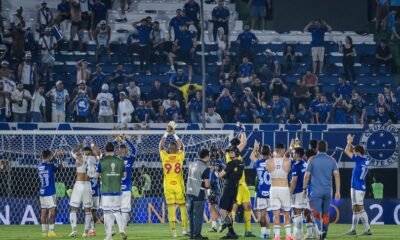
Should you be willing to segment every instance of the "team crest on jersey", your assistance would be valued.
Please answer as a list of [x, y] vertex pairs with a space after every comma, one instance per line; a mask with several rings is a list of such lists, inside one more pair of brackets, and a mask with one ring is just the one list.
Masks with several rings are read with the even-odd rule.
[[377, 167], [384, 167], [392, 165], [393, 163], [397, 161], [399, 155], [397, 151], [398, 145], [398, 139], [400, 131], [395, 126], [391, 125], [374, 125], [363, 133], [360, 140], [360, 144], [366, 149], [366, 156], [370, 163], [370, 166]]

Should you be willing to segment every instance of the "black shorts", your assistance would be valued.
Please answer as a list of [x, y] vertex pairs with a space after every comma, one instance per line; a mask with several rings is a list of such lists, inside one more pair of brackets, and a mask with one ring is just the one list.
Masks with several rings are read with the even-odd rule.
[[212, 204], [218, 205], [220, 200], [220, 195], [219, 191], [212, 189], [210, 191], [210, 195], [208, 197], [208, 201], [211, 205]]
[[82, 28], [82, 21], [78, 21], [78, 22], [71, 21], [71, 27], [74, 26], [78, 28], [78, 30], [81, 30]]
[[178, 50], [176, 54], [177, 56], [177, 60], [184, 62], [189, 65], [193, 65], [193, 53], [186, 51]]
[[220, 208], [229, 212], [231, 212], [234, 204], [236, 201], [237, 194], [238, 188], [236, 187], [237, 188], [226, 186], [224, 186], [223, 192], [220, 201], [220, 205], [219, 203]]

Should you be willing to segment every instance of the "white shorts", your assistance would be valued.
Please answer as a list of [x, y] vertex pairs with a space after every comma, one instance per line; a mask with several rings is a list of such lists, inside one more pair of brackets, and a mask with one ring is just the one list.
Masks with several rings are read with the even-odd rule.
[[70, 201], [70, 206], [73, 207], [78, 208], [81, 206], [81, 202], [83, 207], [84, 208], [91, 208], [92, 206], [92, 200], [91, 185], [89, 181], [77, 181], [74, 185]]
[[56, 195], [52, 195], [50, 196], [40, 196], [40, 200], [41, 208], [44, 209], [48, 209], [55, 208], [56, 206]]
[[98, 196], [92, 196], [92, 210], [97, 210], [99, 209], [99, 205], [100, 197]]
[[271, 187], [270, 190], [270, 206], [269, 210], [278, 210], [282, 209], [284, 211], [290, 211], [291, 207], [290, 206], [290, 192], [289, 187]]
[[132, 195], [130, 191], [124, 191], [122, 192], [121, 201], [121, 212], [128, 213], [130, 213], [131, 209], [131, 197]]
[[312, 56], [312, 61], [318, 61], [322, 62], [324, 61], [324, 57], [325, 49], [324, 47], [313, 47], [311, 48]]
[[120, 211], [121, 207], [121, 195], [115, 196], [104, 196], [104, 194], [101, 198], [101, 207], [103, 211]]
[[352, 206], [356, 205], [363, 206], [364, 204], [365, 191], [357, 190], [356, 190], [353, 188], [351, 188], [351, 198]]
[[291, 198], [291, 206], [292, 208], [301, 209], [307, 209], [308, 205], [308, 203], [307, 198], [303, 192], [301, 192], [299, 193], [293, 194]]
[[260, 198], [256, 197], [254, 203], [254, 210], [259, 211], [263, 210], [267, 210], [268, 212], [270, 205], [270, 199], [268, 198]]

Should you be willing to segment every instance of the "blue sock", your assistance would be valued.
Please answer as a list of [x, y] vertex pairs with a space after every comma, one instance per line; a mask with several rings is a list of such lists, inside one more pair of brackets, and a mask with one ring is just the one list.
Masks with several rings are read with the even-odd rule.
[[328, 231], [329, 224], [323, 224], [322, 227], [322, 229], [325, 234], [325, 237]]

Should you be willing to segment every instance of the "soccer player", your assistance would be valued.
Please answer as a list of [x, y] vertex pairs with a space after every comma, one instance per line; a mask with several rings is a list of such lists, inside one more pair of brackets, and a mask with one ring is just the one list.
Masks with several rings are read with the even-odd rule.
[[[240, 151], [236, 145], [231, 145], [226, 151], [229, 156], [230, 160], [227, 164], [225, 169], [220, 172], [221, 173], [216, 172], [215, 174], [220, 178], [225, 178], [224, 185], [222, 195], [220, 201], [221, 215], [224, 220], [224, 223], [222, 227], [220, 232], [224, 230], [227, 226], [228, 230], [228, 234], [220, 239], [237, 239], [238, 237], [233, 228], [233, 220], [231, 211], [236, 200], [237, 195], [241, 177], [243, 176], [244, 164], [242, 160], [239, 161]], [[238, 143], [237, 141], [233, 143]]]
[[125, 232], [125, 229], [130, 219], [131, 205], [131, 199], [132, 195], [131, 191], [132, 187], [132, 180], [131, 182], [132, 175], [132, 171], [133, 165], [137, 155], [137, 150], [136, 146], [132, 142], [127, 139], [125, 135], [119, 136], [120, 141], [124, 141], [126, 143], [119, 145], [119, 157], [123, 160], [125, 168], [125, 174], [122, 179], [121, 186], [122, 193], [121, 202], [121, 208], [123, 232]]
[[281, 143], [277, 143], [275, 147], [275, 156], [267, 160], [267, 164], [266, 168], [269, 173], [271, 177], [270, 200], [270, 208], [273, 212], [274, 218], [274, 240], [280, 240], [280, 216], [281, 210], [283, 211], [286, 236], [286, 240], [292, 240], [291, 232], [290, 215], [290, 192], [288, 184], [288, 175], [290, 171], [291, 167], [291, 161], [285, 155], [285, 145]]
[[292, 195], [292, 201], [291, 205], [293, 212], [294, 235], [295, 239], [303, 239], [303, 235], [302, 228], [303, 220], [302, 216], [303, 212], [307, 207], [307, 199], [302, 190], [303, 184], [304, 175], [307, 167], [307, 163], [304, 160], [305, 151], [304, 148], [298, 147], [294, 149], [294, 155], [293, 157], [295, 162], [293, 163], [291, 171], [292, 179], [290, 185], [290, 192]]
[[76, 160], [76, 181], [73, 188], [70, 200], [70, 222], [72, 231], [68, 237], [77, 237], [77, 211], [82, 203], [84, 210], [85, 214], [84, 227], [84, 232], [81, 237], [87, 237], [88, 235], [92, 218], [91, 208], [93, 203], [92, 200], [92, 195], [90, 178], [95, 177], [95, 173], [97, 160], [93, 154], [93, 149], [94, 145], [90, 137], [88, 139], [84, 139], [83, 143], [74, 148], [71, 152], [71, 156]]
[[[92, 201], [92, 206], [91, 210], [92, 214], [92, 217], [90, 225], [90, 229], [88, 233], [88, 236], [96, 236], [95, 225], [95, 224], [97, 220], [97, 210], [99, 209], [100, 201], [100, 185], [96, 176], [90, 178], [91, 187]], [[97, 166], [101, 157], [101, 150], [97, 147], [93, 145], [92, 150], [93, 148], [93, 155], [95, 158], [96, 162], [95, 166]]]
[[259, 142], [255, 141], [254, 145], [253, 150], [250, 156], [251, 161], [254, 163], [254, 169], [256, 170], [258, 185], [256, 194], [255, 205], [255, 209], [257, 212], [259, 220], [260, 218], [261, 234], [259, 238], [268, 239], [270, 234], [269, 228], [270, 220], [267, 212], [270, 205], [270, 196], [271, 178], [270, 174], [266, 171], [266, 161], [270, 158], [271, 150], [269, 145], [263, 145], [261, 152], [261, 157], [259, 151]]
[[365, 151], [363, 146], [360, 145], [352, 146], [354, 135], [349, 134], [347, 137], [347, 144], [345, 150], [346, 155], [352, 159], [355, 163], [352, 174], [351, 189], [351, 197], [353, 214], [352, 225], [351, 230], [345, 235], [356, 235], [356, 228], [360, 219], [364, 225], [364, 233], [361, 235], [372, 235], [368, 219], [368, 216], [364, 209], [363, 203], [365, 195], [366, 187], [365, 182], [365, 178], [367, 174], [370, 162], [365, 156]]
[[210, 182], [210, 187], [208, 197], [209, 211], [210, 209], [211, 227], [209, 232], [218, 232], [218, 224], [222, 226], [223, 220], [220, 215], [218, 208], [220, 197], [221, 186], [220, 185], [220, 180], [215, 173], [221, 172], [224, 166], [223, 161], [219, 159], [221, 159], [223, 155], [220, 149], [215, 146], [211, 146], [210, 150], [211, 164], [209, 180]]
[[[180, 210], [183, 230], [182, 234], [187, 236], [188, 220], [185, 197], [185, 189], [183, 177], [183, 164], [185, 155], [183, 142], [182, 141], [175, 132], [176, 125], [172, 120], [168, 125], [167, 129], [160, 141], [159, 146], [160, 157], [162, 162], [164, 179], [163, 177], [164, 194], [166, 201], [168, 213], [168, 219], [173, 237], [177, 237], [176, 228], [176, 214], [175, 205], [178, 205]], [[169, 134], [173, 135], [175, 141], [170, 142], [168, 146], [168, 151], [166, 150], [164, 145]]]
[[310, 204], [314, 218], [316, 224], [320, 233], [320, 239], [325, 240], [327, 235], [329, 224], [329, 214], [330, 202], [332, 198], [332, 175], [334, 175], [336, 188], [335, 197], [336, 202], [340, 199], [340, 177], [336, 160], [326, 153], [328, 148], [326, 141], [319, 141], [317, 146], [318, 152], [308, 163], [305, 176], [304, 175], [303, 187], [304, 195], [311, 177], [311, 183]]
[[37, 166], [38, 171], [40, 179], [40, 193], [41, 215], [42, 237], [58, 237], [55, 233], [54, 229], [56, 210], [56, 203], [55, 172], [62, 167], [62, 160], [60, 162], [61, 150], [57, 150], [55, 154], [59, 161], [55, 162], [53, 161], [52, 154], [50, 150], [44, 150], [42, 153], [42, 161]]
[[123, 228], [121, 218], [121, 181], [125, 174], [125, 168], [124, 163], [119, 157], [115, 156], [114, 152], [115, 148], [112, 142], [108, 142], [105, 147], [105, 157], [101, 158], [100, 162], [97, 166], [97, 173], [96, 175], [99, 180], [100, 177], [101, 187], [101, 207], [103, 211], [104, 215], [104, 224], [106, 235], [105, 240], [112, 240], [112, 230], [114, 225], [114, 221], [117, 221], [121, 238], [124, 240], [128, 239], [126, 233], [122, 231]]
[[[237, 199], [232, 211], [232, 217], [234, 221], [236, 212], [239, 205], [243, 205], [244, 210], [245, 232], [244, 237], [256, 237], [251, 231], [251, 216], [252, 208], [250, 200], [250, 193], [245, 180], [245, 174], [243, 170], [243, 175], [240, 181], [238, 191]], [[239, 124], [240, 140], [236, 138], [231, 140], [231, 144], [237, 146], [239, 153], [243, 151], [247, 143], [247, 139], [245, 131], [245, 127], [243, 124]], [[229, 163], [230, 159], [229, 153], [226, 156], [226, 162]], [[242, 156], [238, 156], [238, 160], [242, 160]], [[234, 142], [240, 142], [240, 144], [232, 144]]]

